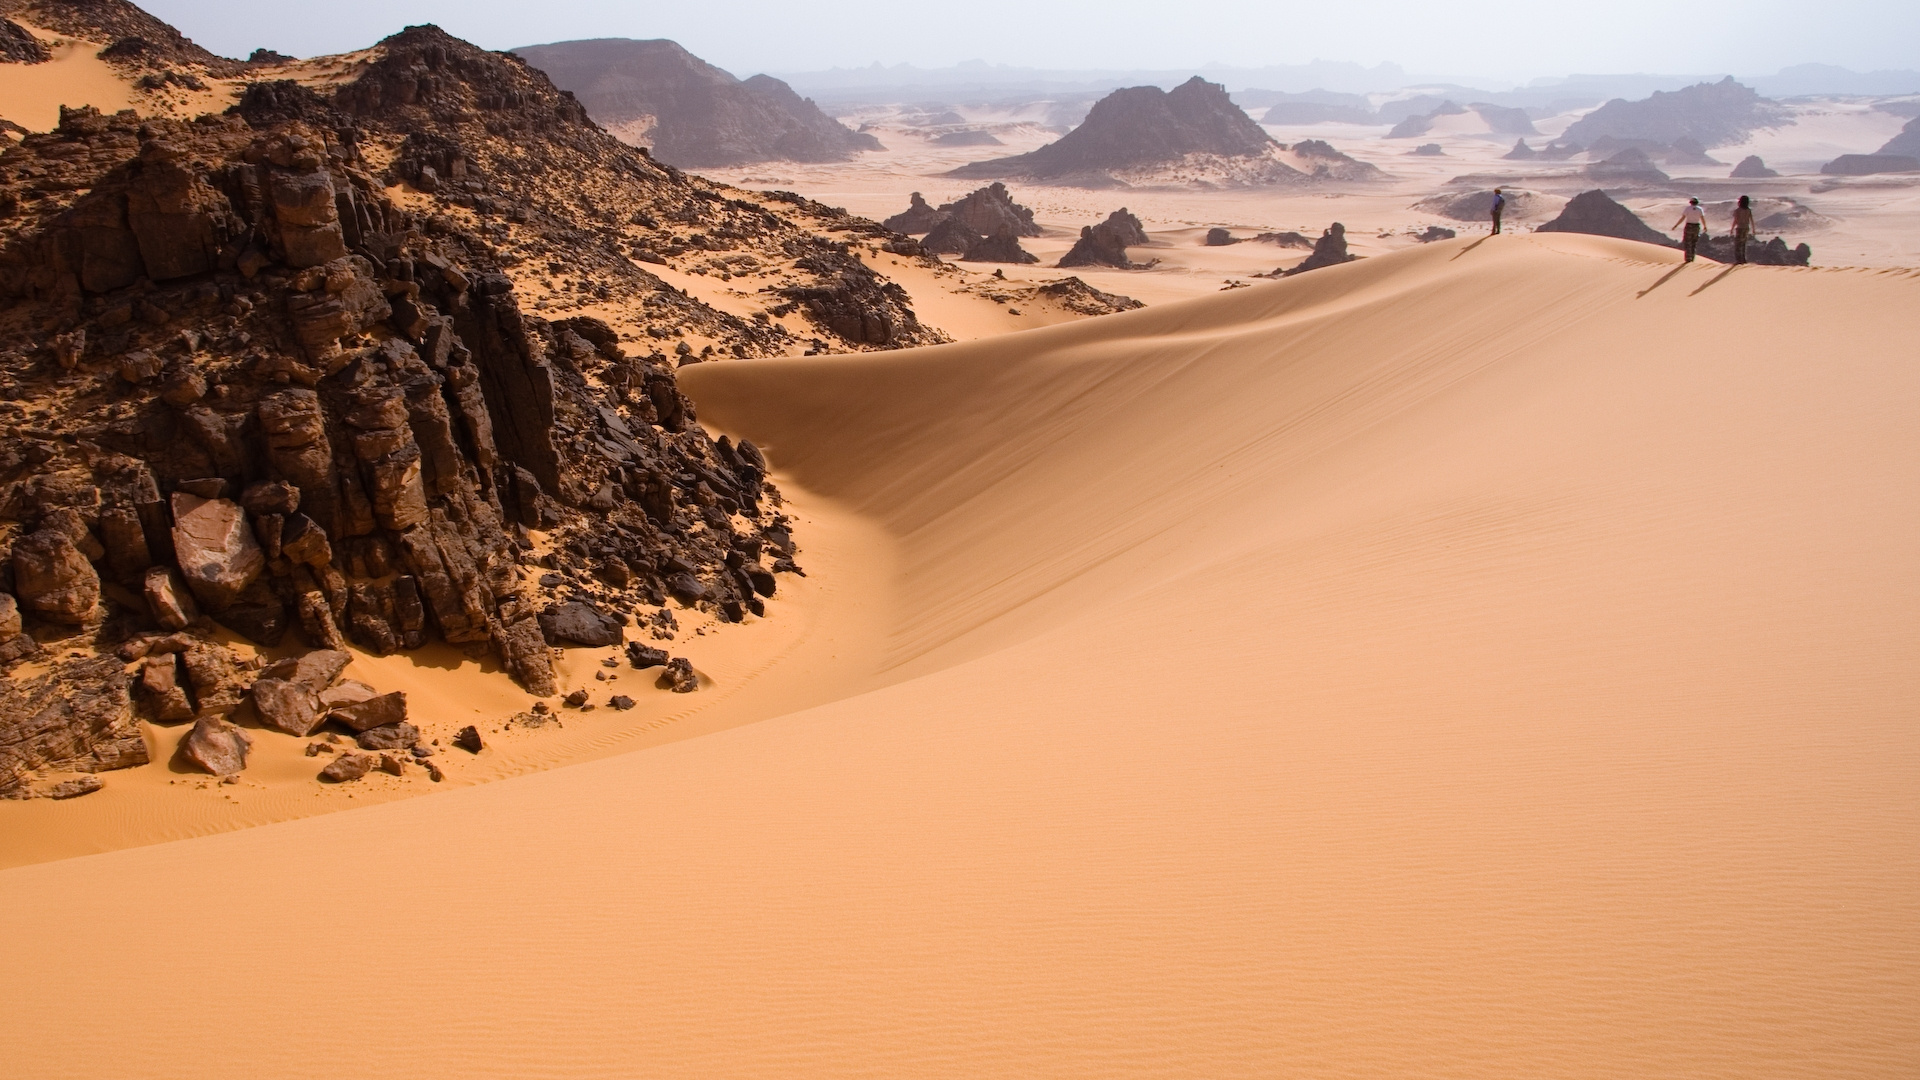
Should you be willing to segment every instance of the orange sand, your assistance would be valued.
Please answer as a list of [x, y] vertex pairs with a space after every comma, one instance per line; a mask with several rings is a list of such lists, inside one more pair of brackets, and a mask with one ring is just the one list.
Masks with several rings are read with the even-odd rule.
[[1918, 274], [1678, 265], [1667, 252], [1594, 238], [1537, 235], [1448, 242], [1189, 302], [919, 352], [698, 365], [682, 375], [707, 420], [762, 442], [786, 480], [885, 529], [896, 567], [873, 566], [901, 605], [872, 609], [874, 688], [744, 726], [562, 769], [327, 816], [0, 872], [12, 975], [0, 989], [0, 1072], [29, 1077], [1898, 1077], [1920, 1073], [1920, 559]]

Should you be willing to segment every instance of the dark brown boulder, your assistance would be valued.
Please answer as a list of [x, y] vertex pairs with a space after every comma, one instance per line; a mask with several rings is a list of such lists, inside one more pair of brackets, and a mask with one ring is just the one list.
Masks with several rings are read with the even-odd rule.
[[363, 701], [334, 708], [328, 715], [328, 719], [339, 722], [357, 732], [405, 722], [407, 718], [407, 697], [404, 691], [395, 691]]
[[665, 666], [669, 660], [669, 655], [665, 650], [650, 647], [636, 641], [626, 643], [625, 651], [631, 666], [636, 669]]
[[181, 760], [213, 775], [224, 776], [236, 774], [245, 768], [251, 740], [240, 728], [218, 717], [206, 716], [197, 721], [180, 743], [178, 752]]
[[193, 720], [195, 713], [193, 705], [180, 681], [178, 653], [161, 653], [147, 656], [142, 663], [139, 686], [148, 716], [157, 723], [175, 723]]
[[420, 734], [418, 729], [410, 723], [402, 722], [368, 729], [356, 735], [356, 742], [363, 750], [378, 750], [410, 749], [419, 742]]
[[539, 615], [539, 624], [547, 641], [552, 644], [567, 642], [589, 646], [617, 645], [622, 639], [621, 623], [592, 605], [581, 601], [571, 601], [550, 606]]
[[476, 727], [470, 725], [463, 728], [454, 736], [453, 745], [458, 748], [477, 755], [483, 748], [483, 742]]
[[178, 491], [173, 498], [174, 522], [172, 537], [178, 563], [188, 585], [199, 602], [217, 614], [234, 604], [265, 569], [266, 560], [241, 505], [225, 498], [204, 498]]
[[290, 657], [277, 661], [263, 669], [260, 674], [261, 679], [277, 679], [296, 684], [316, 694], [321, 693], [334, 684], [343, 670], [352, 660], [351, 654], [338, 650], [316, 649], [295, 657]]
[[327, 713], [314, 690], [299, 683], [278, 678], [263, 677], [256, 680], [251, 689], [250, 696], [257, 716], [263, 726], [292, 735], [305, 737], [319, 728]]
[[318, 775], [319, 780], [329, 783], [341, 783], [359, 780], [374, 768], [377, 759], [372, 754], [346, 753], [331, 761]]
[[57, 625], [79, 626], [92, 616], [100, 598], [100, 580], [97, 572], [69, 535], [55, 528], [43, 528], [15, 541], [12, 558], [15, 595], [21, 608], [30, 614]]

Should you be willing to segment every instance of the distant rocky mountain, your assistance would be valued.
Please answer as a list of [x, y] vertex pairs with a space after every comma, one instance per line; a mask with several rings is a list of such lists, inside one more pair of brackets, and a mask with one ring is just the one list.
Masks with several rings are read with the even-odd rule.
[[670, 40], [593, 39], [524, 47], [513, 52], [549, 76], [560, 89], [572, 92], [594, 120], [631, 145], [650, 147], [656, 159], [682, 167], [717, 167], [776, 160], [807, 162], [841, 161], [882, 146], [872, 135], [848, 130], [780, 80], [761, 74], [743, 81], [699, 59]]
[[947, 174], [956, 177], [1015, 178], [1081, 186], [1102, 187], [1193, 181], [1227, 187], [1304, 181], [1302, 172], [1278, 159], [1280, 145], [1232, 102], [1223, 87], [1195, 77], [1168, 92], [1149, 85], [1118, 90], [1096, 103], [1083, 123], [1060, 139], [1030, 153], [969, 164]]
[[1777, 177], [1779, 173], [1765, 165], [1763, 159], [1756, 155], [1750, 155], [1739, 162], [1729, 174], [1730, 178], [1739, 179], [1756, 179]]
[[1843, 155], [1823, 165], [1820, 171], [1826, 175], [1873, 175], [1887, 173], [1903, 173], [1920, 171], [1920, 158], [1911, 155], [1883, 154], [1851, 154]]
[[1578, 233], [1613, 237], [1666, 247], [1676, 246], [1669, 237], [1649, 227], [1631, 211], [1599, 190], [1593, 190], [1574, 196], [1555, 219], [1540, 226], [1537, 231]]
[[1635, 147], [1629, 147], [1586, 167], [1585, 174], [1591, 178], [1613, 184], [1632, 183], [1664, 183], [1671, 178], [1659, 169], [1645, 152]]
[[1283, 161], [1313, 179], [1345, 181], [1366, 181], [1383, 179], [1388, 175], [1375, 166], [1358, 160], [1338, 150], [1324, 140], [1304, 140], [1289, 147], [1282, 145]]
[[1730, 77], [1715, 83], [1701, 83], [1676, 91], [1657, 91], [1642, 101], [1614, 99], [1573, 123], [1555, 145], [1585, 148], [1605, 136], [1668, 145], [1689, 138], [1704, 148], [1737, 143], [1754, 130], [1784, 121], [1786, 111]]

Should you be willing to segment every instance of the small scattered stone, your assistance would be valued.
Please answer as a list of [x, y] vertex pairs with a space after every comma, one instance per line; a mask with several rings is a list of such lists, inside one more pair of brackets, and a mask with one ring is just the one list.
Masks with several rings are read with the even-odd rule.
[[380, 754], [379, 766], [382, 771], [396, 776], [404, 775], [406, 764], [404, 759], [390, 753]]
[[625, 711], [634, 707], [635, 703], [633, 699], [624, 695], [615, 695], [609, 699], [608, 705], [618, 711]]
[[444, 773], [436, 763], [428, 761], [425, 764], [428, 774], [432, 782], [438, 783], [444, 779]]
[[423, 744], [416, 744], [409, 749], [411, 753], [415, 758], [423, 760], [432, 756], [434, 752], [432, 748]]
[[544, 714], [550, 712], [550, 707], [543, 701], [536, 701], [531, 708], [531, 711], [538, 714]]
[[453, 745], [472, 754], [479, 754], [484, 744], [476, 727], [470, 725], [463, 728], [454, 736]]
[[665, 650], [646, 646], [638, 642], [629, 642], [625, 648], [627, 657], [632, 667], [636, 669], [665, 666], [669, 660], [669, 654]]
[[588, 697], [587, 691], [583, 689], [578, 689], [568, 694], [564, 699], [566, 704], [572, 707], [577, 708], [587, 703]]

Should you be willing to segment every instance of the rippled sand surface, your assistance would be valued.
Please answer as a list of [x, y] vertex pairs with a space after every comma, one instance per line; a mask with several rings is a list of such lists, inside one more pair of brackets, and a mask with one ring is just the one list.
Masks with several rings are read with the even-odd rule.
[[0, 984], [0, 1074], [38, 1077], [1906, 1077], [1920, 1073], [1920, 282], [1914, 273], [1681, 266], [1663, 251], [1593, 238], [1537, 235], [1454, 241], [1184, 303], [925, 351], [701, 365], [682, 374], [707, 420], [760, 442], [804, 501], [878, 526], [892, 554], [846, 571], [887, 575], [858, 693], [695, 738], [419, 799], [0, 872], [11, 977]]

